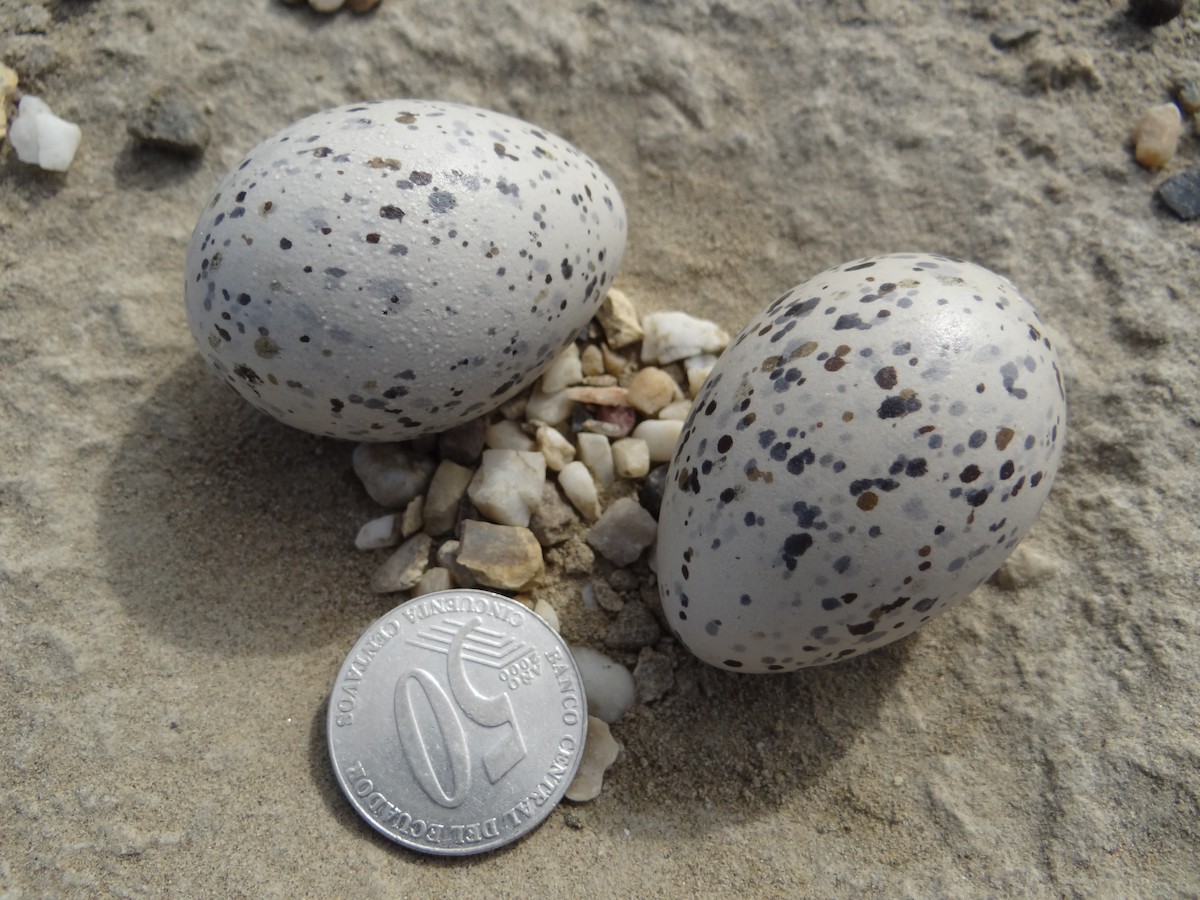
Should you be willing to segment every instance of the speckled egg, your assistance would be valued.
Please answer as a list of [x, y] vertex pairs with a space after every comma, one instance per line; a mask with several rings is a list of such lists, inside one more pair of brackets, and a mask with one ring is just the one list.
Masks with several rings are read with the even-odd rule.
[[334, 108], [301, 120], [257, 146], [222, 180], [198, 221], [188, 252], [185, 296], [189, 325], [208, 361], [244, 398], [282, 422], [314, 433], [356, 440], [404, 440], [444, 430], [485, 413], [530, 384], [561, 348], [593, 317], [621, 261], [626, 239], [626, 214], [617, 188], [593, 161], [566, 141], [515, 118], [463, 105], [419, 100], [388, 100]]
[[776, 672], [834, 662], [892, 642], [954, 606], [997, 569], [1031, 526], [1051, 487], [1063, 444], [1066, 406], [1055, 343], [1035, 310], [1010, 281], [975, 264], [926, 254], [908, 253], [858, 260], [828, 270], [776, 298], [738, 337], [717, 363], [698, 396], [674, 456], [658, 523], [657, 566], [664, 612], [681, 642], [710, 665], [745, 672]]

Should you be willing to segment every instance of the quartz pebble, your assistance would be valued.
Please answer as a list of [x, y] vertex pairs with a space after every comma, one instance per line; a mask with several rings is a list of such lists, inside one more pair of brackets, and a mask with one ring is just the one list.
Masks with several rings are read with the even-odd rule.
[[417, 585], [422, 575], [428, 567], [430, 552], [432, 548], [432, 538], [423, 533], [419, 533], [403, 543], [373, 574], [371, 580], [371, 589], [377, 593], [387, 593], [410, 589]]
[[665, 420], [685, 421], [690, 413], [693, 403], [691, 399], [681, 399], [671, 403], [659, 410], [657, 418]]
[[583, 376], [578, 347], [573, 342], [558, 354], [542, 374], [541, 379], [541, 389], [547, 393], [557, 393], [572, 385], [577, 384], [582, 380]]
[[352, 456], [353, 469], [371, 498], [379, 505], [390, 508], [401, 508], [427, 489], [435, 468], [435, 462], [427, 456], [412, 452], [407, 444], [391, 443], [361, 443], [356, 446]]
[[586, 466], [579, 460], [567, 464], [558, 475], [558, 482], [567, 498], [586, 521], [593, 522], [600, 518], [601, 508], [595, 483]]
[[533, 511], [540, 502], [545, 479], [546, 459], [538, 452], [500, 449], [490, 449], [483, 452], [482, 461], [467, 490], [468, 496], [479, 512], [493, 522], [503, 525], [528, 526]]
[[587, 468], [596, 483], [605, 488], [611, 485], [614, 479], [614, 464], [611, 443], [605, 435], [584, 432], [577, 435], [578, 453], [579, 459]]
[[632, 433], [632, 437], [646, 441], [651, 462], [667, 462], [672, 458], [679, 436], [683, 429], [683, 422], [678, 420], [647, 420], [640, 423]]
[[598, 552], [615, 565], [628, 565], [636, 561], [643, 551], [653, 543], [656, 536], [657, 524], [654, 518], [634, 500], [626, 497], [617, 500], [604, 512], [588, 532], [587, 541]]
[[718, 357], [711, 354], [701, 354], [689, 358], [684, 361], [685, 374], [687, 382], [689, 396], [693, 398], [698, 395], [711, 370], [717, 361]]
[[82, 132], [78, 126], [55, 115], [46, 103], [33, 95], [26, 94], [20, 100], [15, 117], [9, 125], [7, 136], [20, 161], [36, 165], [45, 170], [65, 173], [70, 168], [81, 140]]
[[425, 571], [418, 582], [415, 591], [417, 595], [452, 589], [454, 585], [451, 573], [448, 569], [438, 566], [434, 566]]
[[427, 533], [434, 536], [446, 534], [453, 530], [457, 519], [460, 503], [475, 475], [473, 470], [447, 459], [443, 459], [439, 464], [431, 482], [424, 506], [424, 527]]
[[537, 427], [535, 439], [537, 448], [544, 458], [548, 468], [553, 471], [560, 472], [564, 466], [575, 458], [576, 452], [575, 446], [555, 428], [545, 425]]
[[600, 348], [593, 344], [588, 344], [581, 352], [581, 369], [584, 377], [594, 376], [605, 374], [604, 355]]
[[505, 419], [488, 425], [485, 431], [485, 444], [488, 449], [499, 450], [530, 451], [534, 450], [536, 445], [533, 439], [529, 437], [517, 422]]
[[589, 716], [584, 747], [579, 766], [571, 783], [564, 793], [565, 798], [573, 802], [585, 802], [596, 798], [602, 792], [603, 776], [619, 755], [621, 746], [612, 736], [608, 725], [601, 718]]
[[649, 647], [643, 647], [639, 653], [638, 659], [633, 671], [636, 700], [640, 703], [651, 703], [663, 697], [673, 686], [674, 672], [670, 657]]
[[426, 497], [418, 496], [407, 504], [401, 517], [400, 530], [402, 538], [407, 539], [424, 528], [424, 510]]
[[462, 538], [455, 561], [457, 566], [467, 570], [479, 585], [504, 590], [518, 590], [528, 585], [543, 573], [544, 565], [541, 548], [531, 531], [525, 527], [494, 524], [467, 519], [463, 524]]
[[645, 440], [638, 438], [622, 438], [612, 444], [612, 452], [614, 467], [616, 475], [622, 478], [642, 478], [650, 471], [650, 457], [649, 448]]
[[394, 546], [399, 542], [401, 535], [399, 517], [395, 514], [390, 514], [370, 520], [359, 528], [355, 541], [356, 549], [362, 550], [379, 549]]
[[610, 288], [597, 314], [597, 318], [611, 348], [619, 349], [642, 340], [644, 336], [643, 327], [639, 324], [637, 311], [634, 305], [624, 293], [618, 289]]
[[1146, 168], [1157, 169], [1166, 166], [1175, 155], [1182, 132], [1182, 118], [1178, 107], [1173, 103], [1164, 103], [1150, 108], [1143, 115], [1136, 125], [1133, 136], [1136, 160]]
[[615, 724], [634, 702], [635, 690], [633, 677], [629, 670], [600, 651], [580, 646], [572, 646], [571, 649], [583, 683], [589, 715], [594, 716], [609, 724]]
[[673, 362], [703, 353], [717, 353], [725, 349], [730, 340], [730, 335], [713, 322], [697, 318], [683, 312], [661, 312], [647, 315], [643, 321], [645, 332], [641, 355], [644, 362], [663, 364]]
[[637, 650], [655, 644], [661, 636], [661, 630], [655, 617], [645, 604], [639, 601], [635, 601], [624, 604], [611, 624], [604, 640], [605, 646], [617, 650]]
[[563, 391], [552, 393], [547, 393], [538, 385], [529, 396], [525, 414], [530, 420], [553, 426], [563, 424], [569, 420], [575, 407], [574, 401]]
[[654, 415], [674, 400], [679, 393], [678, 385], [666, 372], [657, 367], [647, 366], [636, 373], [628, 386], [627, 400], [628, 405], [647, 415]]

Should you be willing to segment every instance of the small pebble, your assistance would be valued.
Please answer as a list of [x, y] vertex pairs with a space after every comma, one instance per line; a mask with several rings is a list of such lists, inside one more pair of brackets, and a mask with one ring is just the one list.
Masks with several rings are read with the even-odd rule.
[[449, 460], [463, 466], [474, 466], [478, 461], [485, 445], [486, 418], [480, 417], [441, 433], [437, 437], [439, 458]]
[[549, 469], [556, 472], [560, 472], [564, 466], [575, 458], [576, 452], [575, 446], [556, 429], [547, 425], [542, 425], [537, 428], [535, 437], [537, 449], [543, 456]]
[[533, 608], [533, 612], [539, 616], [556, 632], [560, 632], [560, 620], [556, 609], [544, 598], [537, 599]]
[[1056, 560], [1027, 542], [1021, 542], [993, 576], [993, 581], [1003, 589], [1013, 591], [1034, 585], [1054, 577], [1061, 567]]
[[377, 593], [387, 593], [411, 589], [417, 585], [422, 575], [428, 567], [430, 552], [432, 548], [432, 539], [423, 533], [419, 533], [403, 543], [373, 574], [370, 583], [371, 589]]
[[424, 508], [424, 527], [427, 533], [434, 536], [446, 534], [452, 531], [457, 521], [460, 503], [475, 475], [473, 470], [447, 459], [443, 459], [438, 466], [425, 497]]
[[662, 408], [658, 413], [657, 418], [665, 420], [685, 421], [690, 413], [693, 405], [693, 401], [689, 399], [682, 399], [673, 402]]
[[1169, 177], [1159, 187], [1157, 193], [1160, 200], [1180, 218], [1184, 220], [1191, 220], [1200, 217], [1200, 168], [1194, 168]]
[[640, 703], [651, 703], [666, 695], [674, 684], [674, 672], [670, 657], [649, 647], [643, 647], [640, 652], [633, 673], [635, 684], [635, 698]]
[[546, 481], [543, 487], [541, 500], [533, 512], [528, 526], [543, 547], [550, 547], [561, 543], [570, 537], [574, 527], [580, 520], [573, 509], [563, 498], [553, 481]]
[[1167, 165], [1175, 155], [1182, 132], [1182, 118], [1178, 108], [1173, 102], [1153, 106], [1145, 112], [1137, 124], [1133, 134], [1136, 160], [1142, 165], [1151, 169], [1158, 169]]
[[539, 452], [501, 449], [488, 449], [483, 452], [481, 464], [467, 489], [468, 496], [479, 512], [492, 522], [512, 526], [528, 526], [533, 511], [540, 502], [546, 474], [546, 460]]
[[658, 466], [648, 473], [638, 488], [638, 501], [656, 520], [660, 512], [663, 498], [665, 492], [669, 466], [665, 464]]
[[595, 555], [591, 548], [583, 541], [572, 536], [564, 542], [550, 549], [546, 553], [547, 562], [567, 575], [586, 575], [592, 572], [595, 562]]
[[564, 792], [564, 797], [573, 802], [585, 802], [595, 799], [602, 791], [604, 774], [619, 756], [621, 746], [612, 736], [608, 725], [599, 717], [589, 716], [585, 743], [579, 766], [571, 783]]
[[401, 537], [406, 539], [421, 531], [424, 525], [424, 515], [425, 497], [418, 496], [406, 505], [401, 520]]
[[628, 565], [636, 561], [643, 551], [654, 542], [658, 523], [644, 508], [631, 498], [625, 497], [617, 500], [605, 510], [587, 534], [587, 542], [598, 552], [615, 565]]
[[636, 574], [626, 569], [620, 568], [616, 568], [608, 575], [608, 582], [617, 592], [630, 592], [636, 590], [639, 585], [639, 579]]
[[564, 392], [569, 399], [591, 405], [610, 407], [628, 407], [628, 390], [621, 387], [598, 387], [578, 386], [569, 388]]
[[541, 386], [543, 391], [547, 393], [556, 393], [580, 382], [583, 376], [579, 350], [576, 344], [571, 343], [556, 356], [541, 376]]
[[398, 443], [360, 443], [355, 448], [352, 455], [353, 468], [368, 494], [377, 504], [389, 508], [401, 508], [427, 489], [435, 469], [435, 462], [426, 455], [410, 451], [409, 445]]
[[370, 520], [359, 529], [355, 541], [356, 548], [360, 550], [379, 549], [394, 546], [399, 542], [401, 535], [397, 514], [390, 514]]
[[605, 344], [601, 346], [601, 349], [604, 360], [604, 368], [607, 373], [614, 376], [620, 376], [628, 369], [630, 364], [629, 360]]
[[461, 542], [457, 540], [447, 540], [440, 545], [435, 554], [435, 561], [438, 566], [449, 570], [454, 581], [458, 585], [464, 587], [473, 587], [478, 584], [470, 571], [458, 564], [458, 555], [461, 550]]
[[591, 420], [601, 424], [601, 428], [586, 428], [586, 430], [602, 433], [610, 437], [622, 437], [629, 434], [637, 423], [637, 413], [631, 407], [623, 406], [600, 406], [590, 408], [594, 415]]
[[7, 124], [10, 102], [16, 96], [19, 77], [16, 71], [0, 63], [0, 141], [7, 135]]
[[1000, 26], [991, 33], [990, 40], [994, 47], [1001, 50], [1010, 49], [1026, 43], [1041, 33], [1042, 29], [1040, 23], [1033, 19], [1027, 19]]
[[613, 613], [618, 613], [625, 607], [625, 600], [611, 585], [601, 579], [595, 579], [584, 588], [585, 593], [590, 591], [591, 598], [600, 608]]
[[610, 724], [617, 722], [634, 702], [635, 692], [633, 677], [629, 670], [603, 653], [587, 647], [572, 646], [571, 650], [580, 674], [587, 700], [588, 713]]
[[679, 436], [683, 429], [683, 422], [676, 420], [647, 420], [640, 423], [632, 433], [632, 437], [645, 441], [648, 446], [649, 457], [651, 462], [667, 462], [673, 457]]
[[529, 420], [553, 426], [563, 424], [569, 420], [575, 408], [575, 402], [563, 391], [550, 394], [543, 391], [539, 384], [529, 396], [525, 414]]
[[519, 423], [511, 420], [504, 419], [487, 425], [485, 431], [485, 444], [487, 448], [497, 450], [524, 451], [533, 451], [536, 446], [534, 440], [527, 435]]
[[594, 522], [600, 517], [601, 508], [594, 480], [585, 465], [579, 461], [573, 461], [565, 466], [558, 476], [558, 483], [569, 501], [587, 522]]
[[614, 467], [611, 441], [604, 435], [587, 432], [582, 432], [577, 435], [578, 453], [579, 460], [584, 463], [596, 483], [605, 488], [611, 485], [614, 479]]
[[717, 353], [725, 349], [731, 339], [728, 333], [711, 321], [699, 319], [683, 312], [660, 312], [647, 315], [643, 322], [645, 333], [641, 355], [643, 361], [661, 365], [705, 353]]
[[78, 125], [67, 121], [54, 114], [46, 103], [33, 95], [25, 94], [18, 103], [16, 115], [8, 125], [7, 138], [21, 162], [35, 165], [47, 171], [64, 172], [69, 170], [81, 141], [82, 133]]
[[1200, 75], [1195, 76], [1181, 75], [1175, 80], [1175, 96], [1178, 103], [1185, 112], [1193, 115], [1200, 112]]
[[312, 9], [318, 12], [325, 13], [331, 13], [336, 11], [344, 5], [345, 0], [309, 0], [309, 4]]
[[1137, 22], [1148, 27], [1156, 27], [1168, 23], [1180, 15], [1184, 4], [1184, 0], [1130, 0], [1129, 4], [1131, 13]]
[[154, 88], [141, 106], [134, 112], [127, 126], [130, 134], [145, 145], [184, 157], [197, 157], [202, 155], [210, 142], [211, 132], [201, 112], [187, 94], [177, 86], [163, 85]]
[[456, 559], [457, 565], [469, 572], [479, 585], [505, 590], [519, 590], [540, 576], [545, 569], [540, 545], [530, 530], [524, 527], [494, 524], [467, 519], [463, 524], [462, 538]]
[[697, 396], [718, 358], [711, 354], [700, 354], [689, 358], [684, 361], [689, 396], [693, 398]]
[[625, 603], [611, 624], [604, 640], [606, 646], [616, 650], [633, 651], [655, 644], [661, 636], [661, 631], [653, 613], [640, 601]]
[[588, 344], [581, 352], [580, 356], [582, 373], [585, 377], [602, 375], [606, 373], [604, 362], [604, 355], [600, 348], [593, 344]]
[[417, 595], [452, 589], [454, 585], [451, 573], [448, 569], [438, 566], [434, 566], [425, 571], [418, 582], [415, 591]]
[[596, 317], [604, 331], [609, 347], [620, 349], [643, 339], [644, 334], [643, 329], [638, 320], [638, 314], [634, 305], [622, 291], [613, 288], [608, 291]]
[[652, 366], [647, 366], [638, 371], [628, 385], [627, 404], [647, 415], [654, 415], [676, 398], [680, 391], [674, 380], [662, 369]]
[[648, 444], [640, 438], [622, 438], [612, 444], [612, 453], [615, 472], [618, 477], [632, 479], [644, 477], [650, 471], [650, 456]]

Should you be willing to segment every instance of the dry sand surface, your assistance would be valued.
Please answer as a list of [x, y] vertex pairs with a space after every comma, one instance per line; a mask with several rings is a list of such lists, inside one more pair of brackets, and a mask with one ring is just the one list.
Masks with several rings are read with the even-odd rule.
[[[1200, 889], [1200, 628], [1197, 495], [1200, 228], [1163, 210], [1153, 192], [1167, 174], [1200, 164], [1192, 122], [1168, 172], [1150, 173], [1133, 161], [1128, 132], [1144, 108], [1167, 101], [1173, 76], [1200, 65], [1200, 8], [1152, 32], [1129, 21], [1122, 0], [896, 0], [521, 0], [385, 0], [373, 14], [324, 16], [266, 0], [0, 0], [0, 59], [85, 135], [71, 172], [53, 176], [0, 155], [0, 896], [695, 896], [1196, 896]], [[1026, 571], [986, 585], [913, 638], [850, 662], [773, 678], [709, 670], [676, 649], [676, 687], [657, 704], [637, 706], [612, 728], [624, 749], [596, 802], [559, 808], [531, 837], [489, 856], [457, 861], [412, 855], [369, 831], [339, 794], [325, 754], [324, 702], [341, 659], [364, 627], [397, 601], [367, 589], [379, 557], [352, 549], [356, 527], [379, 512], [351, 473], [349, 445], [292, 431], [254, 412], [201, 365], [182, 311], [183, 254], [200, 207], [223, 172], [275, 129], [321, 108], [370, 97], [436, 97], [512, 112], [573, 140], [611, 173], [627, 203], [632, 238], [618, 282], [645, 310], [686, 309], [735, 331], [776, 294], [830, 265], [869, 254], [917, 248], [972, 259], [1015, 279], [1059, 332], [1071, 404], [1067, 452], [1051, 499], [1025, 545]], [[125, 125], [159, 84], [190, 90], [213, 135], [206, 153], [192, 162], [137, 145]], [[1031, 17], [1041, 30], [1023, 45], [997, 50], [990, 33]], [[598, 644], [569, 606], [561, 612], [574, 641]]]

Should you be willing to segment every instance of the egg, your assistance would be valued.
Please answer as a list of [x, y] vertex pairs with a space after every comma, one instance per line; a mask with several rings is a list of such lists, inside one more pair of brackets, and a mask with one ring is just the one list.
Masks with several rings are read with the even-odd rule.
[[187, 253], [185, 303], [190, 328], [210, 365], [249, 402], [282, 422], [313, 433], [355, 440], [398, 441], [442, 431], [487, 412], [528, 385], [594, 316], [622, 260], [627, 221], [619, 190], [594, 161], [563, 139], [515, 118], [470, 106], [423, 100], [387, 100], [337, 107], [298, 121], [254, 148], [221, 180], [197, 224]]
[[1066, 402], [1055, 339], [1011, 281], [975, 264], [928, 254], [905, 253], [858, 260], [828, 270], [778, 297], [739, 335], [712, 369], [688, 417], [671, 464], [659, 519], [656, 563], [664, 612], [678, 639], [705, 663], [742, 672], [778, 672], [839, 661], [895, 641], [957, 604], [995, 571], [1028, 531], [1051, 489], [1064, 441]]

